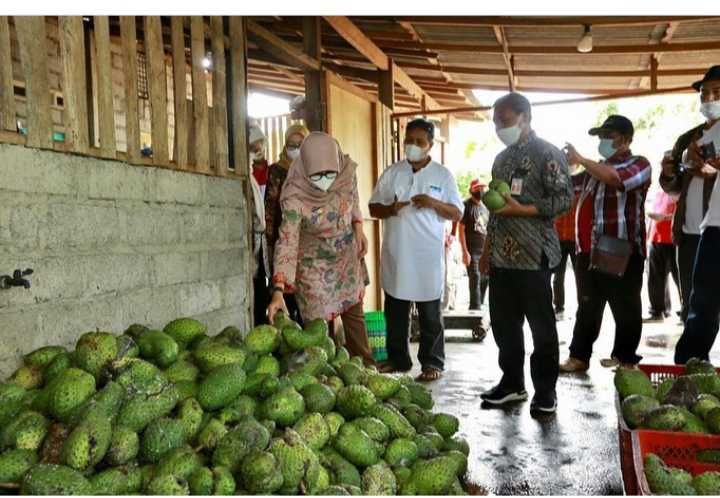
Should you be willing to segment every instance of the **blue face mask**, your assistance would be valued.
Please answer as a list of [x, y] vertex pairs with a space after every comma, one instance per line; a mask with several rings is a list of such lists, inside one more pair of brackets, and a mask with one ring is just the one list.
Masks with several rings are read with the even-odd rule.
[[598, 152], [603, 158], [608, 159], [614, 155], [618, 151], [613, 145], [613, 139], [601, 139], [598, 148]]

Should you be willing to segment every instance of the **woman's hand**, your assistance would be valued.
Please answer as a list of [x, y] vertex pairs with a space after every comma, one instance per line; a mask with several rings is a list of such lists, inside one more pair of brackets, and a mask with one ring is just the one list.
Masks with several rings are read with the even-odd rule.
[[284, 300], [283, 293], [279, 291], [274, 291], [270, 302], [267, 309], [268, 313], [268, 317], [269, 323], [273, 323], [275, 315], [278, 311], [283, 311], [288, 314], [287, 306]]
[[358, 250], [358, 258], [361, 259], [365, 257], [368, 251], [368, 241], [364, 233], [363, 228], [361, 223], [354, 223], [354, 229], [355, 237], [357, 242]]

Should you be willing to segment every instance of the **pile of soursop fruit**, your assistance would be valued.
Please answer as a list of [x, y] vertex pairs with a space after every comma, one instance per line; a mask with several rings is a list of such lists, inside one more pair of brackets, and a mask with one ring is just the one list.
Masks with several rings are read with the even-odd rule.
[[693, 358], [686, 363], [684, 375], [664, 380], [655, 388], [646, 374], [640, 370], [619, 368], [616, 372], [614, 382], [621, 401], [622, 415], [629, 428], [686, 432], [691, 433], [720, 434], [720, 377], [710, 362]]
[[313, 494], [339, 495], [464, 494], [461, 480], [467, 469], [468, 443], [456, 435], [459, 420], [450, 414], [432, 413], [433, 401], [429, 391], [410, 378], [380, 374], [334, 344], [323, 321], [311, 322], [303, 329], [280, 313], [273, 324], [255, 327], [244, 336], [232, 326], [211, 337], [202, 323], [187, 317], [172, 321], [161, 331], [134, 324], [121, 335], [92, 331], [80, 337], [73, 352], [58, 346], [47, 346], [25, 355], [23, 364], [0, 388], [0, 488], [25, 494], [48, 495], [148, 495]]
[[720, 494], [720, 472], [714, 471], [707, 471], [694, 476], [684, 469], [668, 466], [657, 454], [649, 453], [644, 456], [644, 471], [651, 493], [659, 495], [684, 495], [693, 496], [697, 495], [716, 496]]

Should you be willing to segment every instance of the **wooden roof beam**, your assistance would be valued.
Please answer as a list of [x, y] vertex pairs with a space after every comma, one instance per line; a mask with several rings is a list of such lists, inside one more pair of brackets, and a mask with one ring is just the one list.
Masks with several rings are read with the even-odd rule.
[[718, 19], [718, 16], [545, 16], [529, 16], [525, 17], [511, 16], [398, 16], [394, 17], [356, 16], [358, 20], [369, 23], [374, 22], [405, 21], [417, 24], [453, 26], [484, 26], [491, 27], [495, 25], [506, 26], [569, 26], [591, 24], [598, 26], [623, 26], [656, 24], [660, 22], [685, 21], [698, 21]]
[[263, 42], [258, 44], [258, 48], [291, 65], [306, 70], [320, 70], [321, 66], [320, 61], [307, 55], [301, 50], [264, 28], [252, 21], [247, 21], [247, 27], [249, 32], [253, 34], [255, 38]]
[[494, 34], [503, 51], [503, 57], [507, 71], [510, 90], [514, 92], [517, 82], [514, 70], [514, 61], [510, 52], [505, 34], [504, 27], [495, 25], [493, 28]]
[[323, 62], [323, 66], [334, 72], [346, 77], [356, 78], [377, 84], [378, 80], [378, 70], [370, 70], [349, 66], [336, 64], [327, 62]]
[[344, 38], [364, 56], [374, 64], [379, 69], [384, 71], [388, 70], [392, 70], [394, 80], [420, 102], [424, 102], [427, 107], [432, 109], [441, 107], [432, 97], [428, 96], [422, 88], [416, 83], [412, 79], [407, 73], [395, 64], [391, 64], [387, 55], [354, 24], [347, 17], [341, 16], [325, 16], [326, 21]]
[[[594, 47], [592, 52], [586, 53], [579, 53], [575, 46], [552, 46], [534, 45], [508, 46], [508, 51], [515, 55], [564, 55], [587, 56], [602, 54], [641, 54], [675, 52], [687, 52], [720, 50], [720, 41], [708, 41], [704, 42], [678, 43], [662, 43], [655, 45], [630, 45], [598, 46]], [[465, 52], [495, 54], [504, 54], [503, 47], [495, 45], [477, 44], [464, 44], [440, 42], [402, 42], [403, 47], [408, 48], [436, 50], [454, 52]], [[382, 49], [391, 49], [397, 46], [391, 43], [377, 42]]]

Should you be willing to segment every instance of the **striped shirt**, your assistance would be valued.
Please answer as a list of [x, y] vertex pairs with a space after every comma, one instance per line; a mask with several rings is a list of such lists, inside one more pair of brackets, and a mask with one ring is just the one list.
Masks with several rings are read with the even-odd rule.
[[647, 159], [641, 156], [632, 156], [631, 151], [610, 158], [607, 163], [613, 165], [619, 176], [622, 183], [620, 187], [612, 187], [588, 175], [578, 203], [576, 231], [577, 237], [577, 248], [579, 253], [590, 253], [602, 234], [634, 242], [641, 255], [646, 256], [646, 232], [644, 204], [651, 181], [651, 166]]
[[554, 268], [559, 264], [561, 253], [557, 233], [554, 226], [554, 218], [570, 208], [573, 194], [572, 185], [565, 156], [558, 148], [539, 138], [532, 131], [528, 137], [507, 148], [496, 157], [492, 170], [493, 179], [501, 179], [521, 191], [513, 196], [520, 204], [535, 205], [540, 213], [537, 217], [513, 217], [491, 214], [488, 226], [488, 235], [491, 239], [491, 266], [497, 268], [527, 270], [539, 270], [543, 268], [543, 255], [547, 258], [548, 268]]

